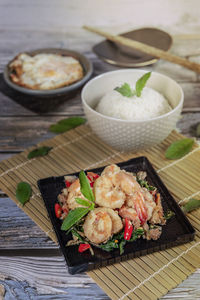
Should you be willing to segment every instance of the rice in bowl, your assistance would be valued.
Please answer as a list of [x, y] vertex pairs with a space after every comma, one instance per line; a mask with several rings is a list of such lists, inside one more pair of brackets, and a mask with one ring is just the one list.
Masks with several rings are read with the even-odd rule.
[[135, 95], [131, 97], [126, 97], [121, 94], [117, 91], [113, 90], [105, 94], [100, 100], [96, 107], [96, 111], [102, 114], [107, 116], [125, 120], [145, 120], [160, 116], [168, 112], [172, 109], [167, 100], [164, 96], [155, 90], [151, 88], [145, 87], [142, 92], [140, 98]]

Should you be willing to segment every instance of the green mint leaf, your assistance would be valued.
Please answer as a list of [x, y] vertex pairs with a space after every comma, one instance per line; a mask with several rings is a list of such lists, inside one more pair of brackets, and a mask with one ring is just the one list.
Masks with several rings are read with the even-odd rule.
[[26, 182], [21, 182], [19, 183], [18, 184], [16, 190], [16, 197], [21, 204], [23, 205], [30, 199], [32, 192], [32, 190], [30, 184]]
[[121, 94], [126, 97], [130, 97], [134, 96], [134, 91], [133, 91], [128, 83], [124, 83], [121, 87], [117, 87], [113, 90], [115, 90]]
[[200, 200], [198, 200], [193, 198], [191, 199], [187, 202], [187, 203], [182, 206], [181, 207], [184, 213], [187, 213], [192, 211], [200, 207]]
[[35, 149], [30, 152], [29, 153], [27, 157], [29, 159], [31, 159], [35, 157], [38, 157], [47, 155], [48, 153], [53, 147], [43, 146], [44, 147], [40, 147]]
[[51, 132], [56, 133], [62, 133], [74, 128], [83, 124], [86, 122], [86, 119], [81, 117], [72, 117], [65, 119], [61, 120], [55, 124], [52, 124], [49, 129]]
[[199, 137], [200, 137], [200, 122], [198, 125], [197, 123], [196, 130], [196, 136]]
[[149, 73], [145, 73], [141, 78], [137, 80], [135, 90], [136, 88], [136, 96], [139, 97], [141, 96], [142, 91], [145, 86], [147, 81], [150, 77], [151, 76], [151, 72], [147, 72]]
[[75, 198], [76, 202], [81, 205], [86, 207], [90, 207], [92, 203], [86, 200], [79, 198]]
[[189, 153], [192, 148], [193, 144], [194, 144], [194, 140], [193, 139], [185, 138], [180, 140], [179, 140], [171, 144], [168, 148], [165, 153], [165, 157], [172, 160], [174, 159], [178, 159], [184, 156], [188, 153]]
[[88, 199], [89, 201], [94, 202], [95, 202], [95, 200], [94, 195], [92, 190], [88, 179], [87, 176], [86, 176], [84, 171], [83, 170], [79, 173], [80, 187], [81, 193], [82, 193], [84, 197]]
[[89, 209], [88, 208], [84, 208], [80, 207], [70, 211], [66, 218], [64, 220], [61, 227], [61, 230], [67, 231], [68, 230], [75, 224], [85, 216], [89, 211]]

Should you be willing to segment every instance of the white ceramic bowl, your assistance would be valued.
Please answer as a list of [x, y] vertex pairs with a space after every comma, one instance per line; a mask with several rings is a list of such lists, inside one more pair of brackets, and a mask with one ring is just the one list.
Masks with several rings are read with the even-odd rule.
[[113, 71], [102, 74], [89, 81], [84, 87], [82, 91], [82, 100], [84, 111], [90, 126], [95, 133], [106, 143], [118, 150], [131, 151], [136, 151], [140, 149], [145, 149], [159, 143], [165, 139], [175, 127], [181, 113], [184, 95], [182, 89], [179, 84], [172, 79], [159, 73], [153, 72], [146, 86], [155, 89], [166, 97], [173, 109], [169, 112], [161, 116], [146, 120], [136, 121], [123, 120], [103, 115], [94, 110], [99, 100], [108, 92], [121, 85], [125, 82], [131, 83], [137, 81], [147, 70], [129, 69], [123, 69], [121, 70]]

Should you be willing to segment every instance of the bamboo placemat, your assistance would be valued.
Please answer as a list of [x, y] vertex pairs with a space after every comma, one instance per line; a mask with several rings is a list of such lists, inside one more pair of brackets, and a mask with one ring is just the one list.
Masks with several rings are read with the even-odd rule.
[[[191, 152], [181, 159], [174, 161], [165, 160], [164, 153], [167, 147], [174, 141], [184, 137], [175, 131], [172, 132], [169, 137], [160, 144], [148, 150], [135, 153], [127, 153], [116, 151], [105, 144], [94, 134], [88, 126], [84, 125], [75, 129], [54, 137], [39, 144], [36, 146], [52, 146], [53, 148], [47, 156], [28, 160], [27, 155], [33, 147], [0, 163], [0, 188], [54, 241], [57, 242], [51, 223], [47, 215], [47, 212], [37, 186], [37, 180], [43, 178], [51, 176], [57, 176], [78, 171], [81, 169], [87, 169], [127, 160], [131, 158], [143, 155], [149, 159], [174, 197], [178, 202], [183, 201], [193, 197], [200, 199], [200, 182], [199, 178], [200, 162], [200, 148], [196, 143]], [[190, 221], [196, 230], [195, 240], [189, 243], [169, 249], [112, 265], [88, 272], [88, 275], [113, 299], [131, 299], [150, 300], [157, 299], [179, 284], [200, 266], [200, 210], [196, 210], [188, 215]], [[30, 201], [23, 207], [17, 200], [15, 196], [16, 185], [21, 181], [26, 181], [31, 184], [33, 191]]]

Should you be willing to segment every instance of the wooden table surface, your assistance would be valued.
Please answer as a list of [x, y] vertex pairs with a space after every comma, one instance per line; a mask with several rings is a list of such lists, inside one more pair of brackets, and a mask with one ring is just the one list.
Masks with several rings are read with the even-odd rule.
[[[63, 118], [75, 115], [83, 115], [80, 96], [80, 91], [74, 96], [70, 98], [64, 96], [60, 98], [46, 99], [29, 97], [16, 92], [10, 89], [3, 80], [2, 72], [7, 62], [20, 51], [46, 47], [67, 48], [82, 52], [93, 62], [94, 70], [93, 76], [118, 68], [105, 63], [95, 56], [92, 52], [92, 45], [103, 39], [80, 28], [84, 24], [98, 26], [113, 33], [123, 32], [142, 27], [157, 27], [165, 30], [174, 36], [173, 45], [170, 51], [175, 54], [183, 56], [200, 63], [200, 7], [199, 0], [184, 1], [178, 0], [158, 1], [154, 0], [144, 1], [127, 0], [123, 1], [117, 0], [85, 1], [77, 0], [73, 1], [55, 0], [44, 1], [8, 0], [0, 0], [0, 146], [0, 161], [22, 151], [28, 147], [53, 136], [48, 130], [49, 125]], [[68, 274], [64, 260], [57, 246], [2, 192], [0, 192], [0, 300], [5, 295], [5, 300], [26, 299], [109, 299], [107, 295], [85, 274], [72, 276]], [[176, 65], [164, 61], [160, 61], [145, 69], [154, 70], [170, 76], [180, 83], [185, 93], [185, 99], [182, 117], [177, 125], [178, 129], [187, 136], [195, 136], [195, 127], [200, 120], [200, 75]], [[199, 269], [181, 284], [166, 295], [161, 299], [200, 299], [200, 269]]]

